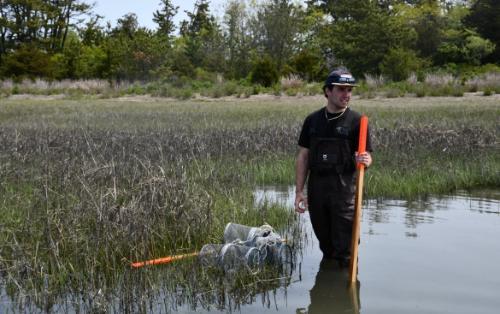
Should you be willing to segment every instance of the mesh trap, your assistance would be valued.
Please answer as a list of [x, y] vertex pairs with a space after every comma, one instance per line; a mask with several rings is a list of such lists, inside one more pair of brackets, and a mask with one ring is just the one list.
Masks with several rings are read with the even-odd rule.
[[269, 225], [264, 225], [260, 227], [253, 227], [232, 223], [228, 223], [224, 231], [224, 244], [207, 244], [203, 246], [199, 254], [199, 259], [202, 265], [217, 267], [227, 271], [234, 271], [246, 268], [253, 272], [257, 271], [266, 264], [278, 266], [288, 271], [292, 271], [293, 261], [293, 252], [291, 246], [286, 243]]

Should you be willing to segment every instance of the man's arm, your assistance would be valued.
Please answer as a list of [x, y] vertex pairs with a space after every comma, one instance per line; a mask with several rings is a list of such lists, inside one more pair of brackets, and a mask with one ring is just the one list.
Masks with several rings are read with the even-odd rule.
[[307, 199], [304, 194], [304, 190], [305, 182], [307, 177], [308, 169], [308, 165], [309, 149], [304, 147], [299, 146], [299, 150], [296, 161], [296, 181], [295, 209], [298, 213], [303, 213], [307, 207]]

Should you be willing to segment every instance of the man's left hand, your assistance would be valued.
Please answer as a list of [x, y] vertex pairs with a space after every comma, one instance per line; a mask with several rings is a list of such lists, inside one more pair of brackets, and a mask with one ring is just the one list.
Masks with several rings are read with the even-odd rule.
[[372, 158], [370, 153], [368, 152], [366, 152], [359, 154], [356, 151], [355, 155], [355, 159], [357, 163], [362, 163], [367, 167], [369, 167], [372, 163]]

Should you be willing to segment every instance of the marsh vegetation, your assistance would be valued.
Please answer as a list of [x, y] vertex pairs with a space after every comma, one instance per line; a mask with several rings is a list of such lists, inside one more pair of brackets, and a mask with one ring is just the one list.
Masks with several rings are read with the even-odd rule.
[[[286, 282], [279, 273], [271, 269], [255, 274], [243, 274], [229, 283], [220, 281], [225, 276], [197, 267], [194, 260], [178, 263], [174, 266], [131, 271], [129, 265], [131, 261], [195, 251], [206, 243], [220, 243], [225, 223], [232, 222], [257, 226], [267, 222], [281, 231], [296, 226], [296, 219], [290, 209], [265, 203], [254, 206], [252, 190], [262, 184], [293, 184], [297, 136], [305, 115], [324, 104], [322, 96], [302, 98], [244, 99], [236, 101], [183, 101], [53, 100], [3, 100], [0, 109], [0, 214], [2, 218], [0, 237], [0, 270], [4, 289], [16, 308], [49, 311], [66, 308], [87, 311], [146, 311], [162, 302], [165, 309], [174, 310], [181, 302], [193, 307], [238, 308], [239, 304], [253, 301], [257, 294], [272, 290]], [[458, 189], [500, 186], [498, 143], [500, 99], [495, 95], [490, 97], [371, 99], [354, 99], [353, 107], [369, 116], [373, 140], [375, 164], [365, 174], [367, 198], [394, 197], [415, 198], [423, 195], [449, 192]]]

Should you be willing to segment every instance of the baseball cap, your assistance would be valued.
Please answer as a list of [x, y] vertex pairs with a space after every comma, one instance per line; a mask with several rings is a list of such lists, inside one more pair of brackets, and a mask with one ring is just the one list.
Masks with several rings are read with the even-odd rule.
[[329, 85], [350, 86], [359, 86], [355, 84], [356, 82], [355, 78], [350, 73], [338, 71], [332, 71], [328, 76], [325, 82], [324, 87], [331, 86]]

